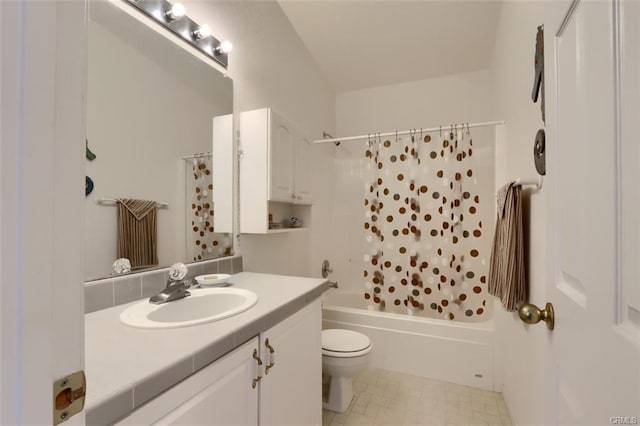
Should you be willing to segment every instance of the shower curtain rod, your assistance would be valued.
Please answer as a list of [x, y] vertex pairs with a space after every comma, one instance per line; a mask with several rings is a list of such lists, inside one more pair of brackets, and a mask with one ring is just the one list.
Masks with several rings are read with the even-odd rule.
[[197, 158], [210, 156], [213, 154], [209, 152], [210, 153], [201, 153], [190, 155], [179, 157], [179, 159], [184, 160], [194, 159]]
[[[396, 132], [378, 133], [374, 133], [363, 135], [340, 138], [326, 139], [314, 140], [314, 144], [329, 143], [333, 143], [367, 139], [371, 137], [381, 137], [406, 135], [417, 132], [427, 133], [438, 132], [441, 130], [450, 130], [452, 126], [448, 125], [449, 126], [441, 126], [423, 129], [414, 129]], [[503, 119], [499, 121], [485, 122], [482, 123], [464, 124], [464, 128], [473, 128], [502, 125], [506, 123]], [[460, 123], [458, 126], [462, 126]]]

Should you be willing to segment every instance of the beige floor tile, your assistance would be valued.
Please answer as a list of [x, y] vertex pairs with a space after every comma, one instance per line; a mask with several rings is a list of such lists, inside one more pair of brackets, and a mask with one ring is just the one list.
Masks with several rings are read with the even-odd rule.
[[492, 425], [511, 426], [512, 422], [501, 394], [499, 393], [407, 374], [369, 368], [354, 380], [354, 398], [346, 413], [334, 413], [323, 409], [323, 426], [360, 425], [386, 425], [391, 426], [414, 425], [452, 425], [459, 426], [470, 425], [487, 426]]
[[359, 393], [365, 391], [366, 391], [368, 385], [365, 383], [357, 381], [354, 381], [353, 385], [355, 394], [356, 393]]
[[386, 408], [382, 407], [379, 411], [375, 419], [376, 422], [401, 424], [404, 419], [404, 411], [402, 410]]
[[501, 416], [501, 421], [503, 426], [512, 426], [512, 422], [510, 417], [508, 415], [506, 416]]
[[367, 404], [363, 403], [356, 403], [352, 405], [350, 412], [352, 415], [353, 413], [360, 414], [364, 414], [367, 406]]
[[369, 385], [367, 388], [367, 392], [372, 395], [376, 395], [381, 396], [385, 395], [385, 387], [382, 387], [376, 384], [374, 385]]
[[332, 412], [327, 410], [323, 410], [322, 413], [323, 426], [327, 426], [330, 425], [335, 415], [336, 414]]
[[339, 414], [335, 414], [331, 422], [331, 425], [340, 424], [344, 424], [346, 421], [348, 417], [348, 415], [341, 413], [337, 413]]
[[368, 403], [372, 403], [379, 406], [379, 407], [383, 407], [388, 408], [389, 404], [389, 402], [387, 398], [383, 396], [375, 395], [373, 395]]
[[364, 415], [368, 417], [373, 418], [377, 417], [379, 411], [381, 407], [373, 403], [369, 403], [366, 407], [364, 414]]
[[367, 392], [362, 392], [360, 393], [354, 390], [354, 399], [356, 403], [363, 404], [367, 404], [371, 400], [371, 396], [372, 395]]
[[388, 402], [388, 408], [394, 410], [400, 410], [405, 411], [407, 406], [406, 399], [402, 398], [390, 398]]
[[358, 425], [371, 425], [373, 420], [372, 418], [364, 416], [364, 415], [352, 412], [348, 417], [345, 423], [345, 426]]

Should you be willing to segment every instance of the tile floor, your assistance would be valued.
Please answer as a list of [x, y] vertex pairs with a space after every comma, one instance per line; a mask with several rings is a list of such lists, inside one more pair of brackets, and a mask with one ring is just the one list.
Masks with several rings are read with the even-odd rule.
[[334, 413], [323, 409], [323, 426], [348, 425], [387, 425], [391, 426], [416, 425], [512, 425], [504, 400], [500, 393], [405, 374], [370, 368], [357, 377], [354, 382], [354, 398], [346, 413]]

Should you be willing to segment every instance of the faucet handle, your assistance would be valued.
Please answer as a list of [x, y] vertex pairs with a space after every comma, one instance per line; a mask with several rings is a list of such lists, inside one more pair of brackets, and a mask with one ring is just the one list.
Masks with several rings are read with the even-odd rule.
[[181, 279], [179, 280], [172, 280], [170, 277], [167, 281], [166, 287], [164, 288], [168, 288], [172, 286], [181, 284], [185, 289], [190, 287], [189, 283], [188, 285], [188, 280]]

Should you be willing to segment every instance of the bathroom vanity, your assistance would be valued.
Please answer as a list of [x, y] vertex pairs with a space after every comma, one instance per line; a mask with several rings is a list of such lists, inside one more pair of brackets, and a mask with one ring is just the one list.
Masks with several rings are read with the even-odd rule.
[[215, 322], [183, 328], [152, 330], [134, 328], [120, 323], [119, 315], [131, 304], [118, 306], [86, 315], [87, 424], [95, 425], [118, 424], [204, 424], [217, 425], [240, 424], [321, 424], [321, 317], [320, 294], [328, 288], [326, 280], [242, 272], [231, 277], [233, 287], [254, 291], [258, 296], [258, 303], [250, 309], [235, 316]]

